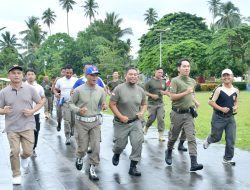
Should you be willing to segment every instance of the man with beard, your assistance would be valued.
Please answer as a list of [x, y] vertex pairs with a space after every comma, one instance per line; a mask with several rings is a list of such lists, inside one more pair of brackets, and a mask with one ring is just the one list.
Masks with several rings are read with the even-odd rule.
[[138, 79], [138, 73], [137, 69], [133, 68], [128, 68], [125, 75], [126, 82], [117, 86], [111, 94], [109, 106], [112, 111], [114, 115], [113, 127], [114, 131], [114, 136], [113, 143], [114, 141], [113, 150], [114, 154], [112, 160], [113, 165], [117, 166], [119, 163], [120, 154], [122, 153], [126, 146], [128, 142], [128, 138], [130, 138], [132, 149], [130, 156], [131, 163], [130, 164], [129, 174], [135, 176], [141, 176], [141, 172], [137, 168], [137, 164], [141, 158], [142, 146], [143, 140], [144, 142], [142, 123], [139, 119], [143, 119], [144, 112], [146, 111], [147, 107], [146, 97], [144, 91], [141, 87], [137, 85]]

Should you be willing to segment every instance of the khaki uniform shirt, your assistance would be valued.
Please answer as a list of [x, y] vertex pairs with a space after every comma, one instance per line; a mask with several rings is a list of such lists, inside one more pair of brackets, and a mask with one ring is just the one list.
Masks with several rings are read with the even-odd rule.
[[[182, 76], [178, 76], [174, 78], [173, 78], [171, 82], [170, 92], [173, 93], [178, 94], [183, 92], [187, 90], [187, 88], [191, 86], [194, 90], [197, 82], [193, 79], [189, 77]], [[193, 94], [189, 94], [176, 101], [172, 101], [172, 107], [175, 107], [181, 109], [187, 109], [191, 107], [194, 107], [193, 98]]]
[[126, 82], [122, 84], [121, 84], [115, 88], [111, 95], [111, 96], [110, 100], [115, 102], [117, 103], [117, 107], [118, 109], [121, 113], [122, 114], [126, 116], [130, 119], [134, 119], [136, 116], [136, 112], [137, 114], [140, 110], [141, 105], [146, 103], [146, 97], [143, 89], [139, 86], [135, 84], [136, 85], [130, 85], [130, 84]]
[[154, 78], [152, 78], [152, 79], [148, 81], [145, 85], [145, 91], [146, 91], [153, 94], [156, 94], [160, 97], [157, 99], [156, 100], [150, 97], [148, 97], [148, 104], [151, 105], [158, 105], [163, 103], [163, 98], [161, 94], [161, 91], [165, 91], [167, 88], [166, 81], [161, 79], [159, 80], [158, 80]]
[[81, 107], [85, 107], [89, 110], [83, 115], [86, 116], [93, 116], [99, 114], [101, 110], [102, 103], [104, 103], [106, 99], [105, 93], [103, 89], [97, 85], [95, 87], [91, 87], [87, 85], [87, 83], [86, 83], [82, 85], [81, 85], [75, 89], [70, 101], [70, 107], [77, 115], [81, 115], [79, 113], [79, 111]]

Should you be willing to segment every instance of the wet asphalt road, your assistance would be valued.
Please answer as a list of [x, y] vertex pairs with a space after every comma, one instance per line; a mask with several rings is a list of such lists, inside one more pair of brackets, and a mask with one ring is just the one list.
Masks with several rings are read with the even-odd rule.
[[[222, 164], [222, 160], [224, 152], [224, 145], [216, 144], [211, 145], [206, 151], [202, 147], [202, 141], [197, 140], [198, 154], [198, 162], [204, 164], [204, 169], [195, 173], [190, 173], [190, 160], [187, 152], [180, 152], [176, 149], [174, 150], [172, 166], [167, 166], [164, 159], [164, 152], [166, 148], [166, 142], [162, 143], [158, 141], [158, 134], [155, 128], [150, 128], [147, 136], [145, 136], [145, 142], [143, 146], [142, 160], [138, 165], [142, 173], [142, 177], [134, 177], [129, 175], [128, 172], [130, 162], [129, 157], [131, 148], [129, 144], [121, 156], [119, 166], [112, 166], [112, 137], [113, 133], [112, 120], [113, 116], [104, 115], [104, 121], [102, 127], [101, 162], [97, 170], [100, 180], [97, 182], [90, 181], [88, 177], [87, 163], [82, 171], [75, 170], [75, 156], [74, 154], [76, 145], [74, 139], [70, 146], [65, 146], [65, 139], [63, 131], [57, 132], [56, 127], [57, 124], [55, 119], [44, 120], [44, 116], [41, 114], [41, 128], [37, 150], [38, 156], [31, 159], [28, 171], [22, 173], [22, 186], [13, 186], [12, 183], [11, 171], [9, 159], [9, 147], [5, 133], [0, 133], [0, 190], [88, 190], [86, 189], [94, 190], [98, 189], [111, 190], [179, 190], [185, 189], [190, 190], [241, 190], [250, 189], [250, 152], [235, 149], [235, 156], [236, 166]], [[2, 131], [4, 127], [4, 121], [3, 116], [0, 116], [0, 130]]]

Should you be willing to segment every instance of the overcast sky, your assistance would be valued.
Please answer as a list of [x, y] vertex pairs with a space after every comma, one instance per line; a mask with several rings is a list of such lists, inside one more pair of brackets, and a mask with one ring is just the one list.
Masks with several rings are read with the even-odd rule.
[[[207, 0], [96, 0], [99, 6], [97, 19], [104, 19], [106, 12], [114, 12], [119, 15], [119, 17], [123, 19], [122, 28], [126, 28], [128, 27], [132, 28], [134, 35], [132, 36], [126, 36], [126, 38], [131, 38], [133, 48], [132, 53], [134, 56], [139, 49], [139, 43], [138, 39], [145, 33], [147, 32], [148, 28], [144, 20], [144, 14], [147, 9], [152, 7], [156, 10], [160, 18], [166, 14], [176, 12], [187, 12], [205, 18], [207, 23], [211, 22], [212, 18], [208, 10]], [[55, 24], [51, 26], [52, 34], [59, 32], [63, 32], [67, 33], [66, 20], [66, 12], [59, 5], [59, 0], [0, 0], [0, 28], [5, 26], [7, 28], [1, 32], [9, 31], [13, 34], [15, 34], [19, 37], [18, 33], [26, 28], [25, 20], [31, 16], [35, 16], [41, 18], [42, 14], [47, 8], [51, 8], [57, 16]], [[76, 37], [78, 32], [85, 29], [89, 25], [89, 20], [84, 15], [82, 6], [85, 0], [75, 0], [77, 4], [73, 6], [73, 11], [69, 11], [69, 18], [70, 36]], [[230, 0], [240, 9], [240, 13], [244, 16], [250, 16], [249, 10], [250, 6], [250, 0]], [[44, 31], [48, 31], [48, 27], [40, 22]], [[226, 2], [225, 0], [221, 2]]]

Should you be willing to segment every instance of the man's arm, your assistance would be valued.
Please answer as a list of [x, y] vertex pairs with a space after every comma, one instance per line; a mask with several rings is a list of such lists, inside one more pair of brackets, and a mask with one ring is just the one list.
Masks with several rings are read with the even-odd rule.
[[126, 123], [128, 122], [128, 117], [121, 114], [117, 107], [117, 103], [113, 101], [110, 100], [109, 105], [110, 108], [113, 113], [116, 117], [118, 117], [121, 122]]
[[181, 93], [178, 93], [178, 94], [170, 92], [170, 98], [172, 101], [176, 101], [179, 100], [185, 96], [189, 94], [193, 93], [193, 87], [188, 87], [187, 90]]

